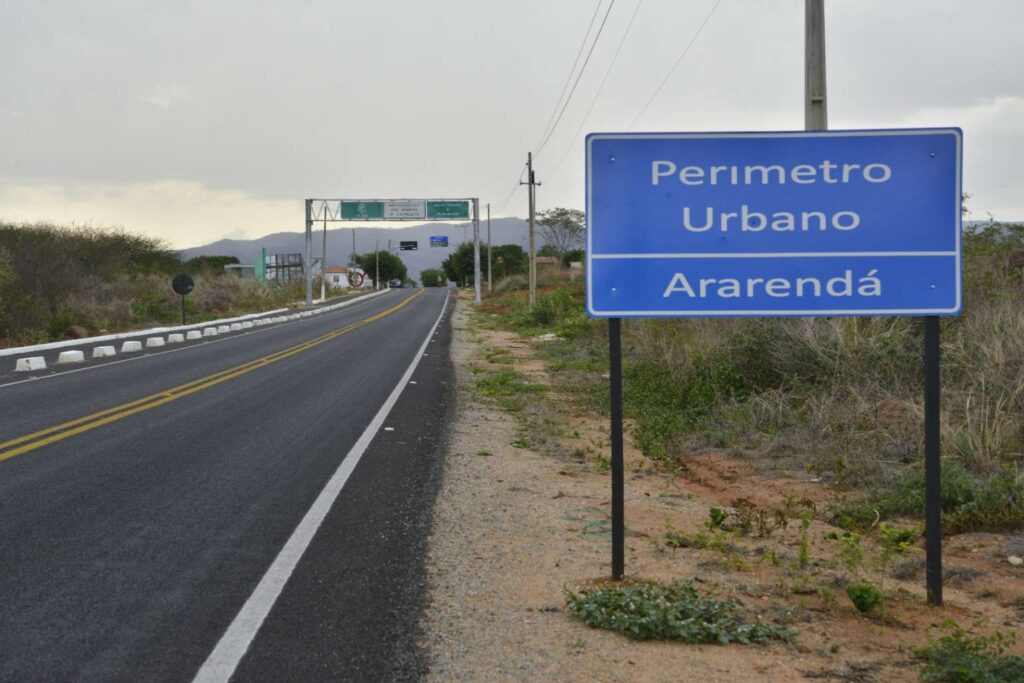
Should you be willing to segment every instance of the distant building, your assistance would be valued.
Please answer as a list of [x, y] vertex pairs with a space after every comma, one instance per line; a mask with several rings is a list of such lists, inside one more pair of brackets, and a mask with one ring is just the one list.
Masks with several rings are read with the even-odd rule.
[[558, 257], [550, 256], [537, 256], [535, 259], [537, 266], [558, 267], [560, 264], [560, 260]]

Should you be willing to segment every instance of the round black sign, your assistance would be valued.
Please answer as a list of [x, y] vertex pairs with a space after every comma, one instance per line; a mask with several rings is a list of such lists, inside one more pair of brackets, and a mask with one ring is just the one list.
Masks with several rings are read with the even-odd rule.
[[177, 275], [173, 278], [172, 285], [173, 290], [178, 294], [182, 296], [189, 294], [194, 289], [194, 281], [190, 275], [182, 273]]

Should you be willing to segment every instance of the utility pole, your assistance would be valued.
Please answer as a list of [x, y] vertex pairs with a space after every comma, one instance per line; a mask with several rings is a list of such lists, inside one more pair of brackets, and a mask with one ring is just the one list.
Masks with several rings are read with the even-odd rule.
[[379, 237], [376, 241], [375, 254], [375, 290], [380, 290], [379, 275]]
[[491, 232], [490, 209], [490, 204], [487, 202], [487, 261], [488, 293], [491, 294], [493, 289], [492, 274], [492, 252]]
[[479, 306], [481, 303], [481, 278], [480, 255], [479, 207], [479, 202], [478, 198], [473, 198], [473, 234], [474, 238], [473, 245], [474, 267], [474, 303]]
[[356, 230], [353, 226], [352, 231], [352, 248], [350, 256], [349, 265], [355, 265], [356, 260]]
[[824, 0], [805, 0], [805, 130], [827, 130], [827, 107], [826, 62], [824, 20]]
[[312, 200], [307, 199], [305, 203], [306, 230], [305, 241], [305, 259], [304, 263], [305, 277], [305, 302], [308, 307], [312, 304], [312, 228], [313, 224], [312, 213]]
[[323, 239], [321, 273], [321, 303], [326, 302], [326, 279], [327, 257], [327, 221], [326, 210], [324, 216]]
[[520, 183], [528, 185], [529, 217], [529, 308], [532, 310], [536, 303], [536, 288], [537, 284], [536, 273], [535, 225], [535, 186], [540, 185], [535, 179], [532, 163], [532, 152], [528, 152], [528, 159], [527, 163], [528, 179], [526, 183]]

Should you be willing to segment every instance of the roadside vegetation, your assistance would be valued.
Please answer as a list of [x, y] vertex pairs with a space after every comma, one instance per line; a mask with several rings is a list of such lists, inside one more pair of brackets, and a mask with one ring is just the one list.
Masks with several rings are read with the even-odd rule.
[[[923, 583], [922, 329], [916, 318], [821, 318], [813, 319], [677, 320], [623, 320], [624, 406], [630, 440], [649, 466], [703, 486], [701, 459], [712, 453], [752, 468], [759, 482], [790, 481], [798, 486], [767, 504], [764, 497], [736, 497], [710, 506], [702, 523], [666, 521], [664, 531], [649, 542], [658, 553], [698, 551], [704, 582], [711, 572], [719, 589], [782, 598], [807, 622], [822, 614], [866, 620], [872, 627], [910, 634], [923, 681], [1024, 680], [1012, 637], [999, 635], [994, 622], [969, 635], [954, 624], [938, 639], [910, 626], [924, 597], [907, 592]], [[1024, 617], [1024, 600], [1010, 575], [1024, 554], [1024, 322], [1024, 226], [994, 223], [965, 234], [964, 313], [943, 321], [943, 525], [951, 548], [945, 564], [946, 585], [967, 591], [981, 605], [1016, 610], [1017, 621]], [[585, 316], [582, 273], [563, 267], [540, 267], [537, 305], [528, 308], [525, 275], [502, 277], [474, 314], [475, 330], [488, 333], [482, 364], [474, 369], [474, 391], [520, 417], [520, 447], [578, 461], [598, 471], [607, 470], [607, 441], [580, 434], [572, 425], [584, 414], [604, 421], [608, 408], [607, 324]], [[567, 611], [590, 625], [614, 630], [634, 638], [670, 638], [676, 614], [685, 623], [685, 609], [671, 606], [669, 593], [694, 597], [673, 582], [628, 582], [595, 585], [566, 594]], [[848, 680], [878, 680], [875, 668], [820, 671]], [[543, 360], [543, 382], [531, 371], [530, 359]], [[496, 341], [530, 349], [510, 353]], [[801, 494], [807, 485], [820, 492], [810, 499]], [[634, 464], [633, 476], [643, 476], [644, 463]], [[769, 628], [789, 626], [791, 614]], [[752, 590], [753, 575], [768, 583]], [[979, 540], [956, 544], [958, 534]]]
[[[627, 320], [623, 326], [625, 414], [633, 422], [635, 442], [646, 456], [672, 466], [684, 466], [687, 455], [714, 447], [778, 470], [802, 471], [820, 478], [846, 495], [829, 512], [831, 521], [847, 529], [864, 531], [884, 520], [923, 514], [921, 325], [916, 318], [822, 318], [814, 319], [678, 320]], [[965, 237], [965, 306], [961, 317], [943, 319], [943, 510], [946, 533], [1024, 530], [1024, 425], [1019, 418], [1024, 411], [1024, 225], [993, 224]], [[500, 281], [483, 309], [496, 315], [485, 322], [530, 337], [553, 332], [562, 342], [546, 345], [543, 352], [554, 371], [600, 409], [608, 398], [600, 368], [607, 368], [605, 325], [584, 315], [582, 278], [570, 283], [565, 272], [542, 271], [543, 285], [534, 310], [527, 309], [522, 277]]]
[[185, 300], [188, 320], [199, 321], [278, 307], [300, 298], [301, 292], [241, 278], [224, 272], [223, 265], [238, 261], [232, 257], [205, 256], [186, 261], [158, 240], [120, 230], [58, 226], [50, 224], [22, 224], [0, 223], [0, 346], [39, 343], [71, 337], [180, 321], [180, 299], [169, 286], [173, 275], [182, 271], [192, 273], [197, 286]]
[[676, 640], [691, 644], [765, 644], [774, 640], [789, 641], [795, 633], [789, 627], [763, 624], [756, 620], [749, 621], [735, 602], [701, 596], [691, 582], [677, 580], [667, 584], [656, 582], [627, 582], [582, 588], [577, 591], [566, 591], [565, 597], [570, 612], [589, 626], [615, 631], [635, 640]]

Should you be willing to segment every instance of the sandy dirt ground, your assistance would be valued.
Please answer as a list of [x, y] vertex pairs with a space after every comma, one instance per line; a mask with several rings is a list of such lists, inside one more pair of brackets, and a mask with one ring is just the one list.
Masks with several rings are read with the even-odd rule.
[[654, 465], [626, 443], [626, 569], [629, 576], [645, 579], [693, 579], [706, 594], [738, 601], [751, 617], [792, 625], [798, 635], [792, 643], [763, 646], [697, 646], [666, 642], [635, 642], [615, 633], [588, 628], [565, 611], [564, 591], [610, 575], [609, 477], [597, 457], [607, 453], [608, 426], [603, 418], [574, 409], [571, 398], [549, 391], [545, 397], [567, 427], [558, 454], [536, 452], [515, 446], [523, 418], [478, 399], [470, 390], [470, 365], [488, 367], [484, 349], [509, 348], [517, 371], [534, 382], [548, 383], [543, 362], [534, 357], [532, 344], [512, 334], [473, 328], [465, 301], [459, 301], [452, 352], [460, 383], [459, 402], [442, 490], [436, 506], [428, 562], [429, 603], [421, 622], [431, 669], [429, 680], [446, 681], [913, 681], [918, 677], [910, 649], [942, 634], [939, 627], [950, 618], [965, 626], [984, 621], [983, 629], [1017, 630], [1021, 623], [1021, 570], [1005, 565], [1004, 539], [978, 534], [953, 538], [947, 546], [947, 567], [957, 566], [962, 579], [947, 581], [946, 606], [938, 609], [925, 606], [922, 573], [912, 567], [924, 561], [919, 554], [898, 560], [911, 563], [908, 580], [880, 579], [888, 597], [885, 615], [868, 619], [857, 614], [845, 596], [829, 526], [814, 520], [808, 530], [812, 565], [799, 569], [800, 520], [763, 538], [739, 538], [736, 551], [665, 547], [667, 527], [694, 533], [702, 528], [712, 505], [731, 506], [739, 498], [765, 509], [794, 504], [814, 506], [832, 498], [830, 491], [808, 479], [760, 476], [749, 463], [711, 453], [689, 460], [684, 471], [671, 473]]

